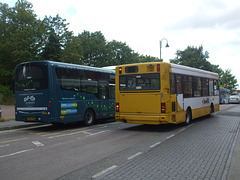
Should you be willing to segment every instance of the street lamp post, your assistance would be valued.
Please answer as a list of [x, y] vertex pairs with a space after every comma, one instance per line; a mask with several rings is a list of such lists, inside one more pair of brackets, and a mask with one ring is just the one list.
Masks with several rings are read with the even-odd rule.
[[160, 42], [160, 62], [161, 60], [161, 51], [162, 45], [162, 41], [165, 40], [167, 41], [167, 43], [165, 47], [169, 47], [168, 42], [169, 41], [165, 38], [163, 38]]

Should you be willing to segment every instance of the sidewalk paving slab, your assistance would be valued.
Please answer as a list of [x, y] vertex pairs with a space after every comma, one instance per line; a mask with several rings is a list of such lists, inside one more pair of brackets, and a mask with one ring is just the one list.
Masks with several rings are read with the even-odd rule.
[[[101, 177], [95, 179], [100, 180], [133, 180], [146, 179], [150, 180], [159, 179], [163, 180], [176, 179], [183, 179], [187, 180], [198, 179], [218, 179], [225, 180], [227, 177], [234, 149], [239, 132], [240, 121], [239, 117], [226, 116], [223, 118], [217, 115], [204, 120], [194, 123], [192, 127], [187, 129], [183, 132], [167, 140], [163, 143], [145, 153], [105, 174]], [[203, 126], [202, 123], [207, 123], [209, 126]]]

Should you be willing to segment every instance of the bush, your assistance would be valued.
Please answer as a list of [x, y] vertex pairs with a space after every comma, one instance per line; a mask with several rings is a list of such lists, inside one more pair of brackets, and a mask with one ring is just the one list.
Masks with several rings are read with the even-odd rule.
[[9, 103], [11, 104], [13, 103], [14, 95], [11, 89], [9, 89], [11, 88], [6, 86], [0, 85], [0, 103], [3, 104]]

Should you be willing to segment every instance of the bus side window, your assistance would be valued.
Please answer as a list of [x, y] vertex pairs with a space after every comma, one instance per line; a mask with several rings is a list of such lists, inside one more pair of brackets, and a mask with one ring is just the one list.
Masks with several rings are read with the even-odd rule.
[[199, 77], [193, 77], [193, 88], [194, 90], [193, 94], [194, 92], [194, 97], [200, 97], [202, 92], [202, 87], [201, 78]]
[[65, 90], [74, 91], [80, 91], [80, 83], [79, 74], [78, 70], [70, 69], [56, 68], [56, 73], [61, 89]]
[[108, 99], [108, 95], [107, 91], [108, 85], [106, 81], [99, 81], [99, 89], [100, 99], [104, 99], [102, 100], [107, 99]]
[[209, 96], [213, 96], [214, 91], [213, 86], [213, 79], [209, 79]]
[[177, 89], [177, 94], [183, 94], [182, 87], [182, 76], [180, 75], [176, 75], [176, 79]]
[[209, 80], [206, 78], [202, 78], [202, 95], [204, 96], [208, 96], [209, 94], [209, 86], [208, 83], [209, 85]]
[[214, 95], [217, 96], [219, 95], [219, 91], [218, 82], [217, 80], [214, 80]]
[[84, 72], [81, 77], [81, 87], [83, 92], [91, 93], [96, 95], [97, 97], [98, 91], [98, 84], [96, 76], [96, 73], [91, 71], [84, 71]]
[[110, 98], [108, 97], [109, 83], [109, 76], [106, 74], [99, 74], [101, 73], [97, 74], [99, 85], [99, 98], [103, 100]]
[[115, 76], [114, 75], [110, 75], [109, 82], [109, 99], [115, 99]]
[[172, 94], [176, 94], [176, 86], [175, 75], [174, 74], [170, 74], [170, 93]]
[[186, 97], [192, 97], [192, 91], [193, 93], [192, 88], [192, 77], [188, 76], [183, 76], [183, 84], [184, 88], [183, 86], [184, 90], [183, 95], [184, 99]]

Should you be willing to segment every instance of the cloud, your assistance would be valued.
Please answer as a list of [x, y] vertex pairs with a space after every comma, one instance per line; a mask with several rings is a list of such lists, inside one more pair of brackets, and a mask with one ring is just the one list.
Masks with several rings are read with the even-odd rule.
[[230, 6], [226, 4], [222, 1], [218, 1], [214, 0], [216, 1], [203, 1], [203, 3], [196, 7], [194, 12], [187, 17], [171, 24], [168, 24], [165, 28], [166, 31], [174, 31], [184, 29], [213, 29], [211, 28], [218, 29], [229, 29], [233, 30], [236, 29], [240, 29], [240, 25], [239, 27], [240, 21], [240, 3], [236, 4], [236, 6]]

